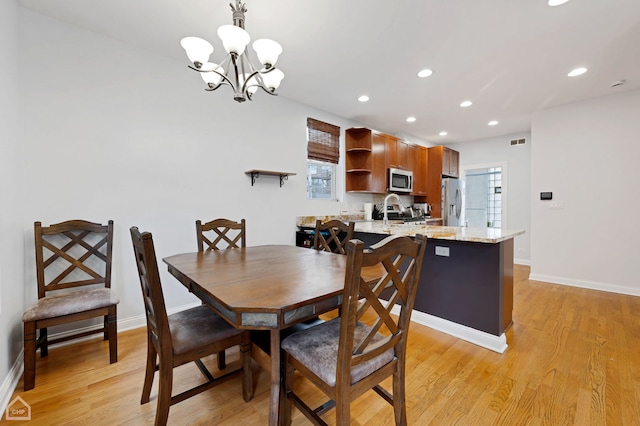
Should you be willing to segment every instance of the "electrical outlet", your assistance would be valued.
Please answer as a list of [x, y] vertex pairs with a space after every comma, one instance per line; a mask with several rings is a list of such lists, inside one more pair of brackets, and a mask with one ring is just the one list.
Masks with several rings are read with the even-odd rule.
[[440, 256], [444, 256], [448, 257], [450, 254], [450, 249], [449, 247], [435, 246], [435, 255]]

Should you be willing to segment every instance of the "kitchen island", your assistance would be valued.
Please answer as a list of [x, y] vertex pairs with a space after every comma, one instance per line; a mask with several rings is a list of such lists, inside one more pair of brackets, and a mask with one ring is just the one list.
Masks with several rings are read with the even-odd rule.
[[391, 222], [385, 227], [381, 221], [356, 221], [354, 236], [370, 246], [389, 235], [399, 235], [414, 236], [419, 233], [428, 236], [427, 246], [412, 320], [487, 348], [502, 353], [507, 347], [505, 331], [512, 325], [513, 293], [513, 237], [524, 234], [524, 230], [510, 230], [490, 228], [473, 228], [404, 224], [400, 222]]

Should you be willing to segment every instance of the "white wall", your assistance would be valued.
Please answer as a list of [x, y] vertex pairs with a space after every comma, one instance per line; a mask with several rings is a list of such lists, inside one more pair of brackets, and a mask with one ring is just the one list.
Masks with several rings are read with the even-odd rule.
[[20, 94], [18, 30], [18, 6], [16, 0], [5, 0], [0, 2], [0, 198], [0, 293], [0, 416], [4, 413], [3, 408], [8, 401], [2, 400], [8, 390], [8, 398], [13, 390], [12, 385], [6, 379], [22, 347], [22, 324], [24, 276], [24, 246], [25, 232], [23, 227], [21, 194], [24, 190], [24, 164], [22, 126], [20, 110]]
[[[530, 239], [531, 235], [530, 216], [531, 172], [531, 148], [535, 143], [529, 133], [521, 133], [482, 140], [446, 145], [460, 152], [460, 165], [461, 169], [465, 167], [493, 163], [505, 163], [507, 167], [506, 181], [508, 186], [507, 209], [507, 228], [512, 229], [525, 229], [525, 234], [518, 236], [514, 239], [514, 255], [516, 263], [529, 264], [531, 259]], [[527, 143], [523, 145], [510, 146], [510, 139], [526, 138]]]
[[[531, 278], [545, 281], [631, 294], [640, 295], [640, 282], [637, 271], [639, 256], [640, 227], [636, 217], [640, 207], [640, 174], [638, 164], [640, 156], [640, 90], [563, 106], [535, 113], [532, 120], [532, 133], [534, 141], [532, 145], [532, 265]], [[543, 191], [553, 191], [553, 201], [541, 201], [538, 194]], [[550, 209], [551, 203], [563, 205], [563, 209]]]
[[[195, 221], [224, 217], [247, 220], [248, 244], [295, 244], [295, 217], [300, 215], [336, 213], [361, 207], [371, 196], [345, 196], [342, 202], [306, 200], [306, 119], [310, 116], [345, 128], [358, 125], [331, 114], [262, 93], [257, 93], [254, 101], [240, 104], [233, 101], [231, 91], [224, 87], [213, 93], [204, 91], [201, 79], [182, 62], [166, 59], [111, 39], [73, 27], [27, 10], [21, 10], [21, 62], [24, 66], [25, 138], [27, 165], [26, 199], [23, 232], [32, 233], [33, 222], [40, 219], [45, 225], [76, 217], [103, 223], [112, 218], [116, 225], [114, 253], [113, 286], [120, 296], [119, 315], [121, 319], [143, 314], [139, 285], [132, 253], [129, 228], [134, 225], [153, 233], [158, 257], [196, 250]], [[169, 309], [196, 301], [160, 264]], [[253, 188], [245, 171], [253, 168], [294, 172], [281, 189], [277, 177], [259, 177]], [[26, 259], [27, 303], [36, 300], [35, 276], [32, 245], [29, 241]], [[345, 176], [341, 167], [337, 176]]]

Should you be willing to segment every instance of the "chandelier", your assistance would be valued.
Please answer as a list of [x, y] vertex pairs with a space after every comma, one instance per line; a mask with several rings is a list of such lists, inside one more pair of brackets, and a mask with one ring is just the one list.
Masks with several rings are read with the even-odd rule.
[[254, 93], [260, 88], [272, 95], [276, 95], [275, 91], [284, 77], [284, 73], [274, 66], [279, 56], [282, 52], [281, 44], [269, 39], [259, 39], [253, 42], [253, 48], [263, 68], [256, 68], [249, 59], [246, 48], [250, 41], [250, 35], [244, 28], [246, 5], [239, 0], [235, 0], [235, 5], [230, 3], [233, 19], [233, 25], [224, 25], [218, 28], [217, 32], [228, 55], [222, 63], [218, 64], [209, 61], [209, 57], [215, 48], [207, 41], [197, 37], [186, 37], [181, 40], [181, 44], [192, 64], [188, 67], [200, 73], [207, 86], [204, 90], [213, 91], [224, 85], [230, 85], [234, 92], [234, 100], [241, 102], [251, 99]]

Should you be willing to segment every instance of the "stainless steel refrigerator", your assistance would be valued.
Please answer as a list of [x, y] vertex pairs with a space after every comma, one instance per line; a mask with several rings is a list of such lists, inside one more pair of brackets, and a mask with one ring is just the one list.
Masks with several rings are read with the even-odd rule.
[[441, 191], [442, 197], [442, 213], [443, 225], [448, 226], [465, 226], [464, 211], [464, 205], [465, 193], [464, 195], [465, 182], [459, 179], [453, 178], [443, 178]]

